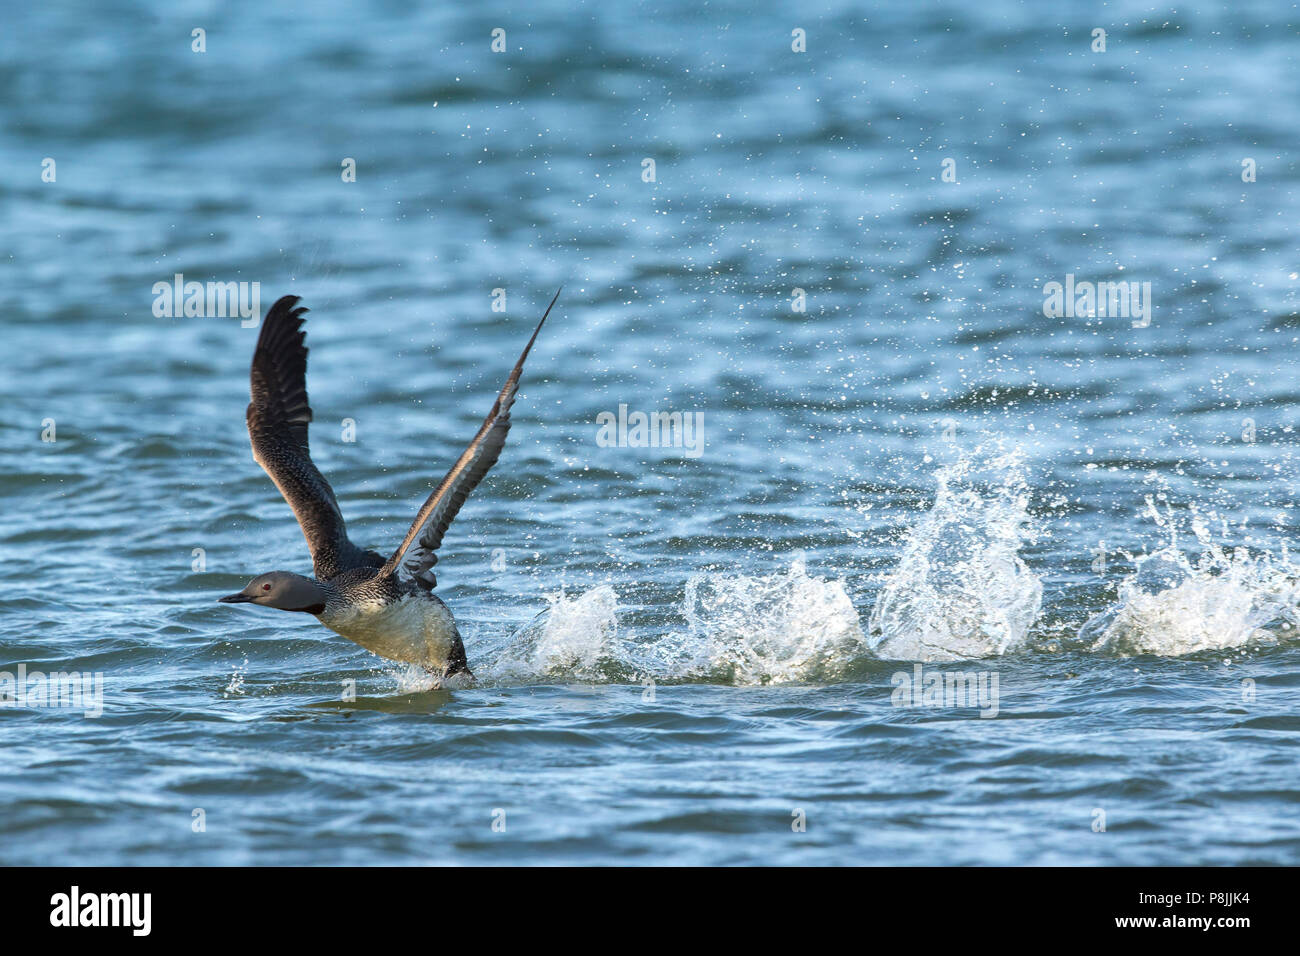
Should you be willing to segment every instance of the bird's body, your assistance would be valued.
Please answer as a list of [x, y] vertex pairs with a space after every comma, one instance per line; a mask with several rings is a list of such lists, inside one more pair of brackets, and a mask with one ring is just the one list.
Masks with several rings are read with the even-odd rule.
[[219, 599], [226, 603], [251, 603], [313, 615], [328, 628], [384, 658], [415, 664], [428, 670], [443, 686], [463, 686], [473, 680], [455, 620], [444, 602], [433, 593], [438, 546], [467, 497], [500, 456], [510, 424], [510, 415], [523, 365], [555, 300], [551, 302], [476, 436], [423, 505], [401, 544], [390, 557], [360, 548], [350, 540], [334, 492], [309, 457], [307, 434], [312, 415], [305, 384], [307, 350], [302, 325], [305, 308], [296, 307], [298, 297], [286, 296], [274, 303], [264, 320], [252, 361], [247, 426], [255, 460], [265, 469], [295, 513], [312, 554], [314, 577], [279, 570], [255, 577], [242, 591]]
[[404, 583], [392, 576], [380, 576], [376, 569], [354, 569], [342, 573], [326, 583], [327, 598], [324, 608], [315, 616], [325, 626], [381, 657], [417, 665], [440, 677], [444, 683], [455, 677], [469, 675], [465, 650], [452, 613], [441, 599], [428, 590]]

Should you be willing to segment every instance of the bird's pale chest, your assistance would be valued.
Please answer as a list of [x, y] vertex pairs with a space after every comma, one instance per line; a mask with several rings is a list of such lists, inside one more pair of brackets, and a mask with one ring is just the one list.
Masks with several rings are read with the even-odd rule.
[[338, 608], [329, 607], [318, 617], [323, 624], [348, 639], [385, 658], [413, 663], [435, 670], [442, 669], [458, 638], [455, 622], [445, 605], [424, 595], [408, 595], [393, 601], [363, 600]]

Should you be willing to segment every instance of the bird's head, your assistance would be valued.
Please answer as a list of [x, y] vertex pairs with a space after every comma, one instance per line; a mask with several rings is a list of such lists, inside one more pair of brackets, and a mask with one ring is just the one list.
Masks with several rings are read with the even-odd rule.
[[240, 592], [219, 598], [220, 603], [252, 603], [288, 611], [300, 611], [313, 614], [323, 613], [328, 595], [326, 591], [317, 581], [295, 573], [284, 571], [274, 571], [254, 577]]

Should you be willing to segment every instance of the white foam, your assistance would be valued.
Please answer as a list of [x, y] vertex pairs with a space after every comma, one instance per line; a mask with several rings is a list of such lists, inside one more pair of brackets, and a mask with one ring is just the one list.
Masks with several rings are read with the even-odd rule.
[[1268, 555], [1251, 555], [1243, 548], [1229, 554], [1205, 539], [1201, 527], [1197, 527], [1202, 549], [1195, 562], [1174, 542], [1163, 549], [1136, 559], [1136, 570], [1120, 584], [1117, 604], [1086, 621], [1079, 634], [1096, 652], [1127, 656], [1142, 654], [1177, 656], [1208, 650], [1241, 648], [1251, 644], [1275, 642], [1279, 636], [1293, 636], [1300, 621], [1300, 569], [1284, 558], [1276, 560]]
[[551, 607], [533, 622], [516, 632], [495, 657], [475, 671], [485, 683], [564, 681], [676, 682], [705, 680], [733, 685], [834, 680], [867, 654], [857, 612], [841, 581], [811, 577], [802, 558], [795, 558], [786, 570], [763, 576], [698, 574], [688, 579], [680, 611], [686, 627], [642, 640], [618, 620], [619, 598], [613, 586], [599, 585], [575, 598], [556, 594]]
[[406, 694], [425, 693], [440, 686], [440, 681], [438, 677], [427, 670], [415, 664], [396, 662], [388, 662], [384, 669], [396, 680], [398, 693]]
[[512, 682], [522, 680], [600, 680], [609, 678], [604, 664], [619, 660], [618, 594], [611, 585], [599, 585], [572, 599], [563, 592], [550, 596], [551, 606], [543, 615], [514, 634], [498, 656], [478, 672], [479, 679], [493, 682]]
[[1023, 459], [1019, 451], [1006, 451], [998, 441], [990, 441], [937, 472], [938, 485], [934, 503], [905, 541], [899, 563], [888, 576], [871, 614], [868, 639], [873, 652], [881, 658], [920, 661], [950, 661], [999, 655], [1024, 648], [1041, 608], [1042, 584], [1018, 553], [1023, 542], [1031, 538], [1028, 510], [1029, 492], [1022, 473]]
[[841, 581], [809, 577], [804, 560], [797, 556], [785, 571], [763, 576], [697, 574], [688, 580], [681, 612], [688, 625], [677, 664], [668, 666], [670, 676], [742, 684], [759, 684], [834, 680], [867, 651], [857, 612]]

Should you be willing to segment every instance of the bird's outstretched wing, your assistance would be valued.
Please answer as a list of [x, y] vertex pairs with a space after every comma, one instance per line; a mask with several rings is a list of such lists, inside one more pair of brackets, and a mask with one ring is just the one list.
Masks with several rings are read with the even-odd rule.
[[306, 308], [296, 306], [299, 296], [284, 296], [273, 304], [264, 319], [251, 365], [250, 380], [251, 401], [245, 414], [254, 458], [269, 475], [294, 512], [311, 552], [315, 576], [323, 581], [351, 567], [382, 565], [382, 556], [356, 548], [347, 537], [345, 524], [332, 488], [311, 460], [308, 444], [308, 425], [312, 418], [305, 382], [307, 353], [303, 325]]
[[422, 507], [401, 544], [380, 571], [380, 575], [395, 574], [427, 588], [435, 587], [436, 579], [432, 569], [438, 559], [436, 554], [445, 533], [469, 495], [499, 458], [511, 424], [510, 409], [515, 400], [524, 363], [545, 321], [559, 296], [557, 291], [477, 434]]

